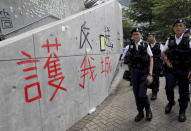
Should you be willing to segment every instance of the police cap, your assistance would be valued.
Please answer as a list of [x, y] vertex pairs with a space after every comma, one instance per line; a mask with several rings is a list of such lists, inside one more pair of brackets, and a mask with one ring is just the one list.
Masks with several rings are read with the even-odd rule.
[[182, 24], [186, 25], [186, 21], [183, 19], [176, 19], [173, 25], [173, 27], [178, 23], [184, 23]]
[[152, 35], [155, 36], [157, 34], [154, 32], [149, 32], [148, 35]]
[[133, 34], [133, 32], [138, 32], [143, 33], [143, 31], [140, 27], [136, 27], [132, 29], [131, 34]]
[[191, 31], [191, 29], [187, 28], [185, 32], [186, 33], [190, 33]]

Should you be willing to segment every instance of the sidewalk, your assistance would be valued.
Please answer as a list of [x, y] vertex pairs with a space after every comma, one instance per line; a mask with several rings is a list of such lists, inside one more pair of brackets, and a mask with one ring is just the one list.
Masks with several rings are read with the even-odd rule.
[[[134, 117], [136, 116], [137, 112], [134, 98], [131, 85], [130, 87], [128, 82], [122, 79], [121, 81], [117, 88], [102, 104], [98, 106], [96, 112], [90, 115], [85, 116], [84, 118], [74, 125], [67, 131], [191, 131], [191, 105], [189, 104], [187, 111], [187, 121], [183, 123], [178, 122], [177, 118], [178, 118], [179, 107], [178, 100], [178, 88], [175, 89], [176, 103], [171, 113], [167, 115], [164, 113], [164, 109], [167, 103], [164, 87], [164, 82], [165, 82], [164, 78], [160, 78], [160, 90], [158, 95], [158, 99], [155, 101], [150, 101], [151, 103], [151, 107], [153, 114], [153, 118], [151, 122], [147, 121], [144, 119], [139, 122], [134, 122]], [[149, 88], [148, 91], [149, 99], [151, 96], [151, 91]]]

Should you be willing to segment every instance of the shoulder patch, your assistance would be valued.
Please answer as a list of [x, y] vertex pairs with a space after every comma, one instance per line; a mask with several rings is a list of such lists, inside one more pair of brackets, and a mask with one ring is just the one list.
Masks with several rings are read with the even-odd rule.
[[129, 48], [132, 49], [133, 49], [133, 45], [130, 45]]

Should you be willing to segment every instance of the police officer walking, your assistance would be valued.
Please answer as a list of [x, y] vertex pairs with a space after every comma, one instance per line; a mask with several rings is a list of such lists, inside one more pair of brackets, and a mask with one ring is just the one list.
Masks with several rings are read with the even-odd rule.
[[162, 61], [161, 57], [162, 45], [161, 47], [160, 43], [157, 43], [155, 38], [155, 34], [154, 32], [150, 32], [149, 31], [148, 36], [147, 38], [153, 54], [154, 65], [153, 68], [153, 82], [150, 86], [149, 84], [149, 88], [153, 89], [152, 90], [152, 93], [151, 100], [156, 100], [157, 98], [157, 94], [159, 90], [159, 78], [162, 67]]
[[174, 22], [173, 26], [173, 30], [175, 34], [175, 35], [170, 37], [166, 42], [165, 46], [163, 47], [163, 51], [162, 56], [167, 66], [166, 83], [166, 87], [165, 87], [168, 103], [165, 108], [165, 112], [166, 114], [170, 113], [172, 108], [175, 104], [174, 97], [174, 88], [176, 84], [177, 83], [179, 87], [179, 107], [180, 105], [178, 121], [183, 122], [186, 120], [186, 114], [185, 116], [186, 109], [188, 105], [189, 99], [189, 80], [191, 80], [191, 58], [190, 60], [191, 52], [190, 54], [191, 46], [191, 41], [188, 35], [185, 35], [184, 32], [186, 28], [185, 24], [186, 24], [184, 20], [182, 19], [178, 19]]
[[148, 121], [152, 119], [152, 114], [150, 106], [150, 103], [146, 93], [147, 93], [147, 87], [149, 86], [147, 85], [152, 83], [152, 79], [153, 63], [153, 56], [152, 52], [148, 43], [142, 40], [142, 34], [143, 32], [141, 28], [137, 27], [131, 31], [133, 42], [126, 47], [126, 49], [128, 52], [128, 58], [130, 63], [131, 69], [131, 80], [133, 87], [133, 91], [135, 98], [136, 103], [138, 112], [137, 116], [135, 117], [135, 121], [137, 122], [144, 118], [144, 108], [146, 111], [146, 120], [148, 120]]
[[[130, 86], [132, 86], [131, 79], [131, 74], [130, 73], [131, 69], [129, 61], [127, 57], [128, 53], [129, 46], [128, 45], [126, 46], [120, 61], [120, 65], [122, 66], [124, 62], [124, 64], [128, 64], [128, 67], [129, 71], [126, 70], [124, 73], [123, 78], [129, 81], [130, 81]], [[134, 41], [131, 39], [130, 42], [131, 43]]]

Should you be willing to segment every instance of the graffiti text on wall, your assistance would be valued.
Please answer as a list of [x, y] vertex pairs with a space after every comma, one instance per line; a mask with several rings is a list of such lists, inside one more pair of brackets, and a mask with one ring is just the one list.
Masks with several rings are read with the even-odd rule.
[[[42, 97], [41, 94], [40, 83], [39, 81], [34, 83], [31, 84], [31, 83], [27, 85], [24, 87], [25, 93], [25, 98], [26, 102], [31, 102], [41, 98]], [[19, 65], [22, 65], [27, 64], [39, 62], [41, 60], [35, 59], [31, 59], [31, 55], [23, 51], [21, 51], [22, 55], [23, 55], [28, 58], [30, 59], [28, 60], [24, 60], [16, 63]], [[27, 97], [29, 96], [28, 93], [28, 89], [32, 87], [36, 87], [38, 90], [38, 96], [31, 98]], [[31, 71], [37, 70], [37, 67], [35, 66], [31, 67], [29, 67], [25, 69], [23, 69], [23, 73], [24, 71], [25, 73]], [[38, 77], [38, 76], [37, 74], [33, 74], [33, 75], [25, 77], [25, 80], [30, 80]]]
[[104, 38], [105, 36], [105, 45], [108, 47], [113, 48], [113, 44], [110, 39], [111, 35], [110, 37], [110, 27], [107, 27], [106, 25], [105, 29], [104, 33], [105, 32]]
[[5, 10], [5, 9], [1, 10], [0, 11], [0, 16], [1, 26], [0, 30], [2, 27], [2, 29], [6, 29], [13, 28], [12, 20], [11, 19], [10, 14], [6, 11]]
[[[80, 84], [79, 85], [81, 88], [85, 88], [85, 81], [88, 76], [89, 73], [89, 80], [93, 80], [91, 81], [94, 82], [98, 73], [95, 72], [96, 68], [96, 66], [92, 64], [94, 62], [94, 58], [93, 57], [89, 57], [85, 56], [80, 67], [81, 68], [81, 72], [83, 73], [80, 78], [83, 78], [83, 84], [78, 83]], [[101, 73], [100, 71], [101, 76], [103, 73], [105, 76], [106, 77], [109, 73], [110, 75], [112, 67], [111, 62], [109, 54], [110, 56], [110, 52], [107, 52], [107, 55], [103, 58], [101, 55], [101, 60], [100, 62], [102, 66]]]
[[[85, 73], [80, 77], [83, 78], [83, 84], [78, 83], [80, 84], [78, 85], [82, 88], [86, 87], [85, 86], [85, 84], [86, 74], [87, 76], [89, 72], [88, 72], [89, 70], [91, 74], [89, 78], [90, 80], [91, 78], [93, 82], [94, 81], [97, 75], [98, 74], [94, 74], [94, 68], [95, 70], [96, 66], [91, 66], [91, 61], [94, 61], [94, 58], [92, 57], [88, 58], [88, 61], [86, 57], [87, 56], [85, 56], [82, 63], [80, 67], [81, 68], [81, 72]], [[87, 61], [88, 63], [88, 68], [86, 65]]]
[[[56, 94], [59, 88], [61, 90], [67, 91], [67, 89], [61, 86], [62, 83], [64, 79], [63, 73], [61, 71], [62, 67], [61, 69], [60, 59], [57, 56], [55, 52], [51, 53], [50, 52], [50, 48], [51, 48], [55, 47], [58, 52], [58, 48], [61, 46], [60, 42], [59, 44], [56, 36], [55, 40], [55, 44], [50, 44], [48, 39], [46, 40], [46, 44], [42, 45], [42, 48], [47, 48], [47, 52], [50, 54], [47, 60], [45, 66], [44, 64], [44, 69], [48, 68], [47, 69], [48, 73], [48, 78], [52, 78], [53, 79], [49, 81], [48, 84], [49, 85], [56, 88], [51, 98], [50, 97], [50, 101], [52, 101]], [[59, 81], [59, 84], [55, 84], [56, 81]], [[54, 54], [54, 58], [53, 56]]]
[[[49, 53], [49, 56], [44, 66], [44, 69], [47, 69], [48, 73], [48, 78], [52, 80], [50, 80], [48, 81], [48, 85], [56, 88], [54, 92], [49, 101], [51, 102], [55, 96], [57, 92], [59, 89], [65, 91], [67, 91], [67, 89], [61, 86], [62, 83], [64, 79], [63, 73], [61, 72], [62, 68], [61, 67], [60, 60], [57, 56], [55, 52], [51, 52], [50, 49], [55, 47], [58, 52], [58, 48], [61, 46], [60, 42], [59, 44], [56, 36], [55, 40], [55, 44], [50, 44], [48, 39], [46, 40], [46, 44], [44, 44], [43, 43], [42, 48], [47, 48], [47, 52]], [[25, 98], [26, 102], [31, 102], [41, 98], [42, 97], [41, 94], [40, 82], [37, 82], [27, 85], [24, 87], [25, 91]], [[41, 61], [37, 59], [31, 59], [31, 55], [23, 51], [21, 51], [22, 55], [23, 55], [30, 59], [28, 60], [26, 60], [17, 62], [18, 65], [20, 65], [39, 62]], [[29, 98], [28, 91], [29, 87], [30, 89], [32, 87], [37, 87], [38, 91], [38, 96], [31, 98]], [[23, 72], [27, 72], [35, 70], [37, 70], [37, 67], [35, 66], [31, 67], [28, 68], [24, 69], [23, 68]], [[33, 75], [25, 77], [25, 80], [30, 80], [38, 77], [38, 75], [37, 74], [33, 74]]]
[[[46, 40], [46, 44], [42, 44], [42, 48], [46, 50], [49, 56], [44, 64], [43, 68], [44, 70], [46, 69], [48, 73], [48, 79], [50, 79], [47, 84], [51, 87], [54, 87], [55, 89], [51, 96], [49, 100], [51, 102], [56, 97], [56, 93], [60, 90], [61, 91], [67, 91], [67, 89], [63, 87], [63, 83], [65, 78], [62, 71], [61, 61], [60, 60], [56, 53], [61, 48], [62, 44], [58, 42], [58, 38], [57, 37], [54, 39], [54, 43], [50, 43], [49, 39]], [[106, 56], [104, 57], [101, 56], [100, 62], [96, 62], [93, 56], [85, 56], [82, 61], [81, 66], [80, 64], [78, 68], [80, 68], [81, 75], [80, 78], [83, 79], [79, 81], [77, 86], [80, 86], [81, 88], [85, 88], [87, 78], [93, 82], [95, 82], [96, 79], [98, 75], [105, 75], [105, 77], [111, 73], [112, 66], [110, 58], [110, 52], [107, 52]], [[31, 82], [24, 87], [25, 95], [25, 101], [28, 103], [42, 98], [43, 97], [41, 92], [40, 81], [39, 82], [37, 73], [33, 73], [34, 74], [25, 77], [25, 80], [30, 81], [28, 80], [33, 80], [37, 79], [34, 83], [31, 83]], [[17, 61], [17, 65], [25, 65], [22, 67], [28, 67], [24, 69], [22, 69], [24, 73], [30, 72], [31, 73], [33, 72], [31, 71], [37, 72], [37, 70], [36, 63], [41, 61], [38, 59], [33, 59], [30, 54], [25, 52], [26, 51], [21, 51], [22, 55], [27, 58], [26, 60], [22, 60], [18, 62]], [[37, 90], [38, 93], [35, 97], [34, 95], [31, 99], [30, 89], [32, 88], [36, 90]], [[100, 65], [101, 69], [101, 72], [96, 72], [96, 68], [98, 68], [94, 65]], [[33, 62], [34, 64], [35, 65], [29, 67]], [[62, 63], [63, 64], [68, 64], [66, 63]]]
[[105, 74], [105, 78], [107, 74], [108, 75], [110, 72], [111, 74], [112, 67], [111, 63], [110, 56], [109, 57], [110, 52], [107, 52], [107, 56], [105, 58], [101, 57], [101, 59], [102, 69], [101, 74], [104, 73]]
[[84, 44], [87, 43], [88, 43], [91, 49], [92, 49], [92, 47], [88, 39], [88, 35], [91, 33], [87, 32], [91, 29], [87, 27], [86, 26], [86, 22], [83, 22], [85, 23], [81, 26], [80, 39], [80, 48], [83, 48]]

